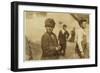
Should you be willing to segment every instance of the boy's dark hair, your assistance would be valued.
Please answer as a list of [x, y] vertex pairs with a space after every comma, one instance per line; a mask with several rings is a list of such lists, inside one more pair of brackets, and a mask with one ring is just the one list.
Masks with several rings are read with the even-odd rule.
[[66, 23], [65, 25], [64, 23], [63, 27], [67, 27]]
[[53, 27], [54, 28], [55, 27], [55, 23], [54, 19], [50, 18], [49, 18], [45, 20], [45, 27]]
[[83, 22], [87, 22], [87, 20], [83, 19], [79, 21], [79, 22], [80, 28]]

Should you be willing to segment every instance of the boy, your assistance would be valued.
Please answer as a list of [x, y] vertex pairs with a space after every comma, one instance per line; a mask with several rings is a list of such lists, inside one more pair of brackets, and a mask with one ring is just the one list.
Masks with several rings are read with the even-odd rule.
[[55, 26], [55, 21], [51, 18], [49, 18], [45, 20], [45, 25], [46, 31], [43, 35], [41, 39], [41, 46], [43, 53], [42, 55], [42, 59], [47, 59], [45, 60], [50, 59], [58, 59], [59, 58], [58, 49], [61, 47], [58, 47], [58, 43], [56, 35], [53, 33], [53, 30]]
[[61, 29], [58, 36], [59, 44], [61, 47], [60, 51], [63, 57], [65, 54], [65, 50], [67, 46], [66, 45], [68, 44], [66, 44], [69, 37], [69, 33], [66, 29], [67, 27], [68, 26], [64, 24], [63, 27], [62, 31]]
[[[88, 46], [87, 48], [88, 44], [87, 39], [88, 34], [85, 34], [88, 32], [86, 31], [85, 30], [87, 26], [85, 25], [87, 25], [87, 21], [85, 20], [81, 20], [79, 24], [80, 26], [80, 28], [76, 29], [76, 40], [75, 38], [76, 42], [76, 52], [80, 58], [85, 58], [86, 51], [88, 54], [87, 50], [88, 52]], [[86, 56], [88, 56], [87, 54]]]

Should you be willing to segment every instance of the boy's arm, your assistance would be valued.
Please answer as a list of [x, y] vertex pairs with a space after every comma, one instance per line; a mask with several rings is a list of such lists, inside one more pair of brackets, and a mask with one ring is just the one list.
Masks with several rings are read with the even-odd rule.
[[71, 37], [71, 34], [69, 33], [68, 41]]
[[71, 35], [69, 31], [67, 29], [67, 35], [68, 35], [67, 39], [68, 41], [71, 37]]
[[83, 47], [82, 46], [81, 41], [82, 43], [81, 38], [78, 38], [81, 36], [78, 35], [77, 43], [79, 47], [80, 48], [78, 48], [82, 57], [84, 57]]
[[49, 48], [48, 40], [47, 36], [43, 35], [41, 39], [41, 47], [44, 51], [45, 50]]

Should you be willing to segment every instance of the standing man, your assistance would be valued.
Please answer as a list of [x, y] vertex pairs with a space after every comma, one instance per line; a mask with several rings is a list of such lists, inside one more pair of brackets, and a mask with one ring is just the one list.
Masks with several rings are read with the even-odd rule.
[[43, 52], [42, 57], [42, 59], [46, 60], [49, 59], [58, 59], [59, 57], [58, 51], [60, 47], [58, 47], [58, 43], [56, 35], [53, 33], [53, 30], [55, 26], [55, 22], [54, 19], [50, 18], [49, 18], [45, 20], [45, 27], [46, 31], [43, 35], [41, 39], [41, 47]]
[[[89, 52], [87, 52], [88, 51], [88, 41], [87, 38], [89, 38], [87, 37], [88, 36], [87, 31], [84, 30], [86, 29], [87, 21], [86, 20], [81, 20], [79, 24], [81, 26], [78, 29], [76, 29], [76, 39], [75, 40], [76, 41], [76, 52], [80, 58], [85, 58], [86, 51], [88, 55]], [[87, 56], [89, 56], [87, 55]]]
[[62, 48], [58, 51], [60, 51], [63, 57], [65, 54], [65, 50], [67, 46], [65, 45], [67, 45], [67, 41], [69, 38], [69, 32], [67, 30], [67, 25], [64, 24], [63, 27], [63, 29], [59, 31], [58, 40], [59, 40], [59, 44], [61, 47]]

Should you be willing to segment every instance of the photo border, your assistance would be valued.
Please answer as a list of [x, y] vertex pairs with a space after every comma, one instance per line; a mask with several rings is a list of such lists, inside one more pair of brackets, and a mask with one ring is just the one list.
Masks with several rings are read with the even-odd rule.
[[[97, 48], [98, 45], [97, 40], [98, 40], [97, 33], [98, 32], [97, 29], [97, 6], [90, 6], [76, 5], [62, 4], [57, 4], [43, 3], [29, 2], [25, 2], [13, 1], [15, 2], [11, 2], [11, 70], [16, 72], [17, 71], [26, 71], [39, 70], [43, 70], [58, 69], [73, 68], [89, 67], [95, 67], [99, 64], [97, 62], [98, 58], [97, 60], [97, 53], [98, 55], [97, 51], [98, 53]], [[56, 7], [60, 7], [67, 8], [65, 7], [72, 8], [77, 8], [90, 9], [94, 9], [95, 11], [95, 64], [89, 64], [79, 65], [65, 66], [58, 66], [46, 67], [32, 68], [20, 68], [22, 69], [18, 68], [18, 34], [19, 36], [18, 31], [18, 6], [20, 5], [29, 5], [33, 6], [31, 5], [36, 6], [45, 6]]]

